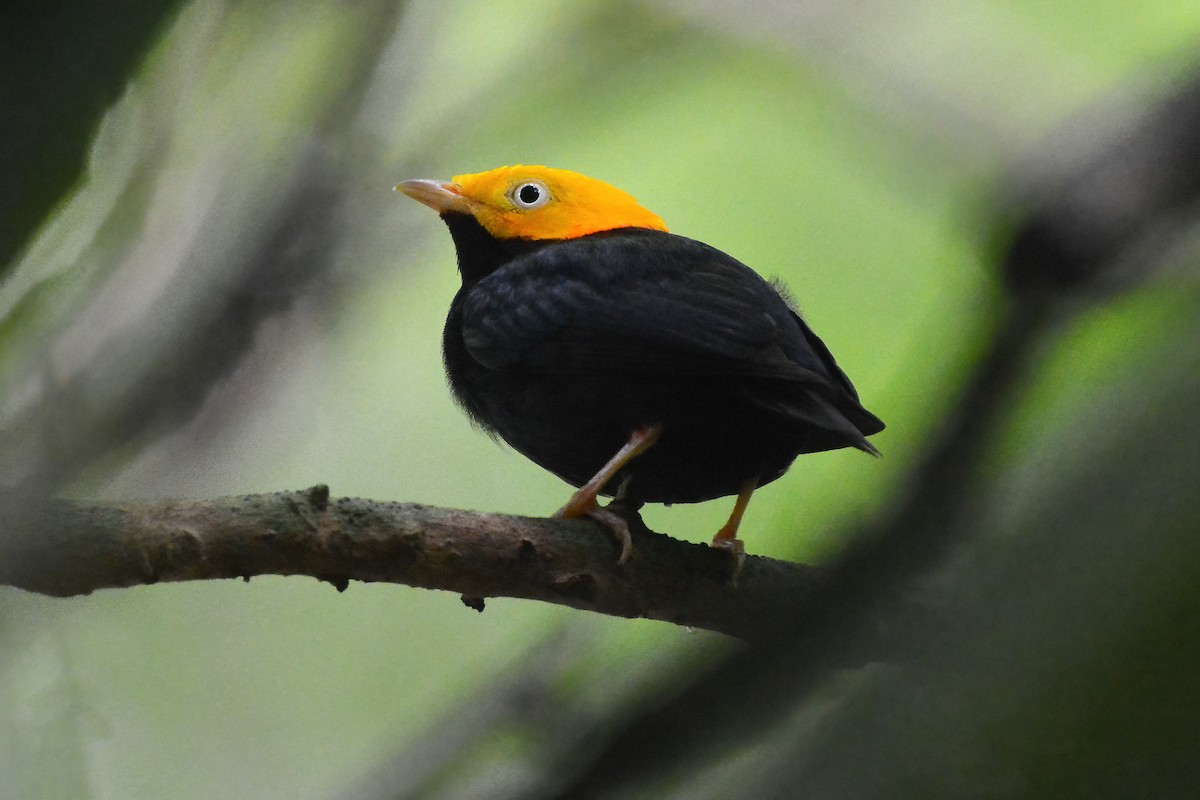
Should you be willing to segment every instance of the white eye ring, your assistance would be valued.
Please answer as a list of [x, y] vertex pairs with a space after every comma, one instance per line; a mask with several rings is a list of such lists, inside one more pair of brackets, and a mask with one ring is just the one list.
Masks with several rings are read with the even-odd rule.
[[529, 210], [540, 208], [551, 201], [551, 194], [546, 185], [540, 181], [534, 180], [527, 180], [516, 185], [509, 193], [509, 198], [518, 208]]

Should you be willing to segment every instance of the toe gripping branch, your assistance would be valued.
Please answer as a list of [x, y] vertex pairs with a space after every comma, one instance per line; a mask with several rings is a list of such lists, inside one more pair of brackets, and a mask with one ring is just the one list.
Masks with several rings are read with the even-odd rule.
[[[611, 531], [621, 546], [617, 564], [624, 564], [633, 552], [632, 538], [628, 521], [619, 511], [627, 510], [624, 501], [626, 484], [622, 484], [609, 507], [600, 507], [598, 495], [623, 467], [635, 458], [650, 449], [659, 439], [662, 433], [661, 424], [635, 429], [626, 444], [586, 483], [577, 490], [563, 507], [556, 512], [555, 517], [569, 519], [587, 516], [595, 520]], [[735, 577], [746, 558], [743, 542], [736, 535], [752, 495], [759, 483], [756, 477], [745, 483], [739, 493], [730, 517], [713, 538], [712, 546], [730, 552], [737, 562]]]
[[[624, 466], [639, 455], [645, 452], [659, 440], [662, 432], [662, 426], [655, 425], [635, 429], [626, 444], [586, 483], [575, 492], [566, 504], [553, 516], [569, 519], [588, 516], [598, 521], [612, 532], [622, 547], [617, 563], [624, 563], [634, 551], [628, 522], [619, 514], [612, 510], [600, 506], [597, 499], [600, 492]], [[618, 492], [616, 503], [620, 501], [622, 492]]]

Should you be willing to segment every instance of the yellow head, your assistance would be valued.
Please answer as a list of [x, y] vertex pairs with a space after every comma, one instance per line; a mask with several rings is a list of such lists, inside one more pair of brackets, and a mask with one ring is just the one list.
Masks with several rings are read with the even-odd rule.
[[606, 183], [571, 171], [538, 166], [505, 166], [481, 173], [457, 175], [450, 181], [412, 180], [401, 182], [396, 189], [442, 213], [463, 213], [472, 215], [492, 236], [501, 239], [567, 239], [616, 228], [633, 227], [667, 230], [661, 219], [638, 204], [632, 196]]

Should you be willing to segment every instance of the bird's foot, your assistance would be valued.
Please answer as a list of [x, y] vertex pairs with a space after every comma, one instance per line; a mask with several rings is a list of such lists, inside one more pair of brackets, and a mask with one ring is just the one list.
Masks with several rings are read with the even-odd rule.
[[744, 544], [738, 537], [739, 527], [749, 502], [758, 484], [758, 478], [754, 477], [746, 481], [742, 486], [730, 516], [726, 523], [719, 529], [711, 543], [712, 547], [725, 550], [731, 554], [734, 560], [734, 568], [730, 584], [736, 586], [746, 560]]
[[573, 519], [585, 516], [592, 518], [611, 531], [619, 543], [621, 548], [617, 563], [622, 564], [626, 562], [633, 550], [632, 537], [628, 521], [615, 511], [600, 506], [594, 497], [580, 499], [578, 491], [566, 505], [554, 514], [555, 518]]
[[744, 542], [734, 536], [723, 536], [724, 528], [712, 541], [710, 546], [730, 553], [734, 563], [731, 584], [735, 587], [745, 564], [746, 556]]

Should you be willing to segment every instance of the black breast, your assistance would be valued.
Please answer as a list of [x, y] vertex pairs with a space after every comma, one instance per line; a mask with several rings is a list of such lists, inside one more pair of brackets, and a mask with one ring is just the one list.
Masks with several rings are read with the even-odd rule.
[[608, 489], [629, 475], [632, 496], [648, 502], [695, 502], [735, 493], [751, 478], [763, 484], [781, 475], [799, 453], [853, 446], [873, 451], [864, 437], [882, 429], [882, 423], [860, 405], [853, 388], [824, 346], [770, 284], [736, 260], [699, 242], [658, 231], [623, 229], [562, 241], [502, 241], [492, 238], [470, 217], [446, 217], [458, 249], [463, 286], [453, 301], [444, 334], [444, 363], [455, 397], [474, 420], [535, 462], [576, 486], [588, 481], [640, 426], [662, 425], [659, 444], [629, 464]]

